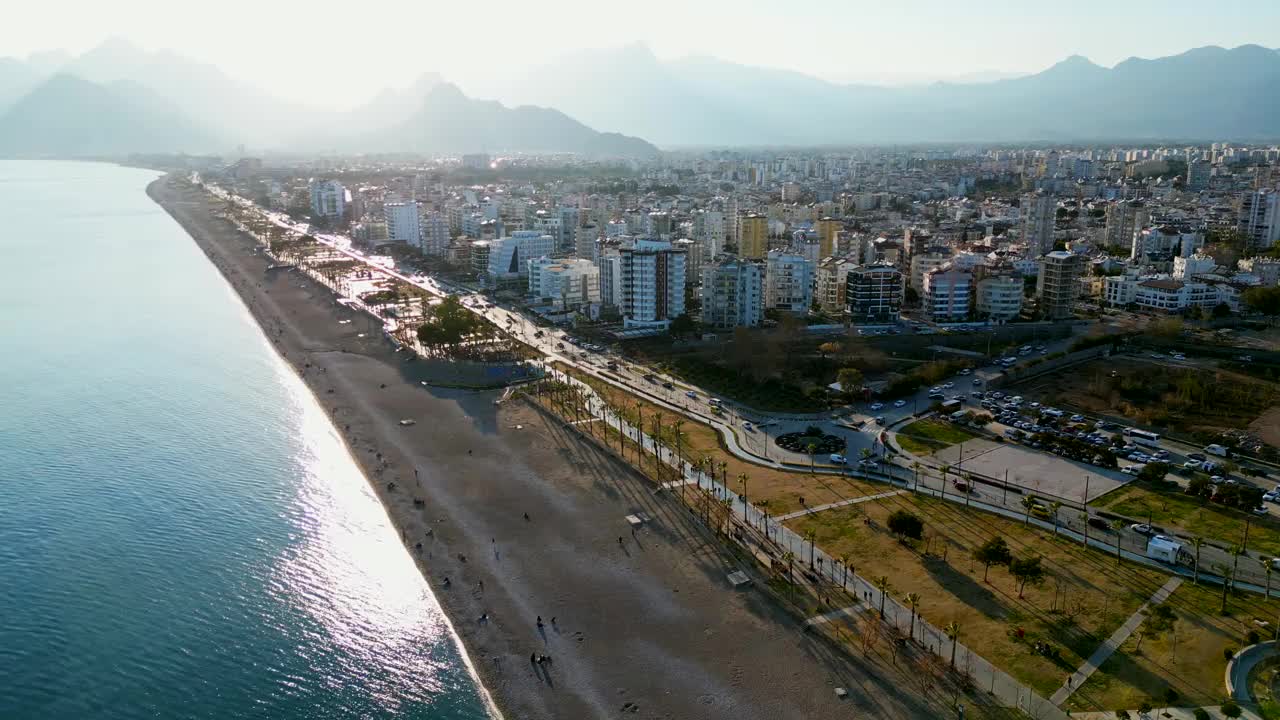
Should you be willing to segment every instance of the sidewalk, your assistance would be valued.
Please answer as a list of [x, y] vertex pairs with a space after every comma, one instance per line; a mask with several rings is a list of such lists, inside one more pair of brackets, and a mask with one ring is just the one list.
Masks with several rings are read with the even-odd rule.
[[1077, 670], [1070, 675], [1064, 685], [1051, 696], [1050, 701], [1060, 707], [1080, 686], [1084, 684], [1097, 668], [1102, 664], [1126, 641], [1145, 619], [1145, 612], [1148, 607], [1162, 603], [1183, 583], [1180, 577], [1172, 577], [1154, 593], [1149, 600], [1132, 615], [1105, 641], [1101, 644]]

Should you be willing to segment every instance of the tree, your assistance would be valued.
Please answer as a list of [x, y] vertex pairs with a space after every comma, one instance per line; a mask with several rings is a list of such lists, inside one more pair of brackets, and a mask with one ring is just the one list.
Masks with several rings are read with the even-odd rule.
[[888, 591], [892, 588], [887, 576], [878, 576], [873, 582], [874, 587], [881, 593], [880, 602], [879, 615], [882, 620], [885, 616], [885, 602]]
[[1265, 597], [1270, 598], [1271, 594], [1270, 588], [1272, 575], [1274, 567], [1275, 558], [1263, 556], [1257, 560], [1261, 564], [1265, 578]]
[[1059, 512], [1063, 505], [1060, 501], [1053, 501], [1050, 506], [1050, 507], [1053, 516], [1054, 532], [1055, 537], [1058, 533]]
[[818, 349], [824, 359], [829, 356], [838, 354], [843, 351], [843, 346], [840, 342], [831, 341], [822, 344], [818, 346]]
[[1220, 303], [1212, 308], [1212, 316], [1215, 318], [1223, 318], [1229, 316], [1231, 313], [1231, 307], [1226, 303]]
[[1175, 703], [1176, 703], [1180, 696], [1178, 692], [1173, 687], [1167, 687], [1162, 694], [1163, 706], [1162, 710], [1166, 710]]
[[914, 638], [914, 626], [917, 612], [917, 608], [921, 598], [919, 594], [915, 592], [909, 592], [904, 595], [904, 600], [910, 608], [911, 612], [911, 616], [909, 632], [909, 637]]
[[1199, 537], [1193, 537], [1190, 542], [1195, 551], [1195, 556], [1193, 570], [1193, 582], [1198, 585], [1199, 575], [1200, 554], [1202, 546], [1205, 544], [1203, 539]]
[[1147, 608], [1143, 613], [1145, 617], [1135, 648], [1135, 652], [1139, 652], [1143, 640], [1148, 637], [1158, 638], [1173, 628], [1176, 620], [1176, 616], [1172, 608], [1166, 604], [1162, 603]]
[[973, 552], [974, 560], [984, 565], [984, 582], [988, 582], [988, 573], [991, 565], [1008, 565], [1013, 559], [1011, 551], [1003, 536], [995, 536], [987, 541]]
[[1193, 711], [1193, 716], [1194, 720], [1211, 720], [1211, 717], [1207, 711], [1202, 708], [1195, 708]]
[[1126, 525], [1124, 521], [1120, 519], [1113, 519], [1111, 523], [1111, 527], [1115, 533], [1116, 561], [1118, 565], [1121, 561], [1121, 542], [1122, 532]]
[[1021, 504], [1025, 511], [1024, 518], [1024, 525], [1029, 524], [1029, 518], [1031, 511], [1037, 504], [1036, 499], [1032, 496], [1024, 496], [1021, 501]]
[[919, 540], [923, 535], [924, 523], [919, 517], [905, 510], [895, 510], [889, 517], [887, 523], [889, 530], [898, 537], [900, 542], [908, 538]]
[[1144, 699], [1140, 704], [1138, 709], [1140, 716], [1146, 716], [1152, 711], [1153, 707], [1149, 699]]
[[947, 624], [944, 628], [944, 632], [951, 642], [950, 665], [954, 670], [955, 664], [955, 659], [957, 646], [961, 628], [957, 622], [953, 621]]
[[1233, 577], [1233, 569], [1225, 565], [1219, 564], [1215, 566], [1218, 571], [1222, 579], [1222, 590], [1220, 611], [1221, 615], [1226, 613], [1228, 593], [1230, 590]]
[[1242, 711], [1238, 704], [1233, 699], [1226, 699], [1221, 705], [1219, 710], [1226, 718], [1238, 718], [1242, 715]]
[[1245, 306], [1254, 311], [1270, 317], [1280, 316], [1280, 287], [1259, 287], [1246, 290], [1242, 296]]
[[1043, 582], [1045, 574], [1039, 555], [1025, 558], [1015, 558], [1009, 564], [1009, 571], [1017, 583], [1018, 598], [1022, 599], [1024, 590], [1028, 584], [1037, 585]]
[[862, 390], [864, 382], [863, 374], [859, 369], [850, 367], [840, 369], [837, 373], [837, 381], [840, 385], [843, 392], [848, 393], [856, 393]]
[[670, 333], [677, 338], [681, 338], [696, 331], [696, 324], [688, 314], [684, 313], [673, 319], [670, 326]]

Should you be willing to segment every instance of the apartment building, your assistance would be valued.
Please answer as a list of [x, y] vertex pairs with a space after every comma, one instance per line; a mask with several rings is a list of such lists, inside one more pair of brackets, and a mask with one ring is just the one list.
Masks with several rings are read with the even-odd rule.
[[807, 313], [813, 301], [814, 264], [802, 255], [782, 251], [774, 250], [768, 252], [766, 259], [766, 287], [765, 298], [766, 308], [798, 314]]
[[763, 318], [765, 269], [762, 263], [735, 258], [730, 258], [703, 268], [701, 292], [702, 314], [702, 324], [712, 328], [723, 329], [758, 326]]
[[845, 311], [853, 322], [870, 323], [882, 323], [896, 321], [900, 310], [904, 289], [903, 275], [891, 264], [873, 264], [850, 269], [846, 274]]
[[676, 248], [669, 241], [647, 240], [636, 240], [619, 247], [620, 264], [621, 308], [625, 328], [644, 328], [667, 329], [672, 320], [684, 314], [685, 280], [686, 259], [684, 251]]

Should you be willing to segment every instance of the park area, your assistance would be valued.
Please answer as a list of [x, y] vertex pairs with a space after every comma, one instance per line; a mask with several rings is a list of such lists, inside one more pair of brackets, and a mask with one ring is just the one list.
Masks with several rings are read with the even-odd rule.
[[903, 449], [915, 455], [927, 455], [974, 438], [978, 436], [957, 425], [937, 418], [925, 418], [911, 423], [900, 429], [896, 434], [897, 441]]
[[1086, 413], [1126, 417], [1142, 425], [1163, 427], [1212, 436], [1226, 430], [1247, 428], [1280, 402], [1280, 390], [1276, 383], [1224, 368], [1194, 366], [1131, 356], [1113, 355], [1042, 376], [1016, 386], [1018, 393], [1048, 405]]
[[1138, 483], [1132, 483], [1095, 501], [1093, 507], [1148, 522], [1176, 534], [1201, 537], [1224, 544], [1240, 543], [1245, 539], [1246, 522], [1249, 526], [1248, 549], [1270, 556], [1280, 556], [1280, 522], [1270, 516], [1259, 517], [1178, 492], [1162, 492]]

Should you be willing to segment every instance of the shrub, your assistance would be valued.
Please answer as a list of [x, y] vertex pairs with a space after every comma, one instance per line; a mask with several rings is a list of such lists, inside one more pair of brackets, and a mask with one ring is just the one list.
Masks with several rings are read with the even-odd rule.
[[1220, 705], [1220, 711], [1226, 718], [1237, 718], [1241, 716], [1242, 712], [1238, 704], [1233, 699], [1227, 699]]
[[1224, 659], [1230, 661], [1234, 656], [1234, 650], [1229, 647], [1223, 649], [1223, 655]]
[[1251, 645], [1256, 644], [1260, 641], [1260, 634], [1256, 631], [1252, 630], [1248, 632], [1246, 638], [1247, 644]]
[[917, 516], [904, 510], [896, 510], [889, 517], [887, 523], [889, 530], [900, 538], [922, 539], [924, 522]]
[[1196, 708], [1193, 712], [1193, 717], [1197, 720], [1209, 720], [1212, 718], [1207, 711], [1202, 708]]

